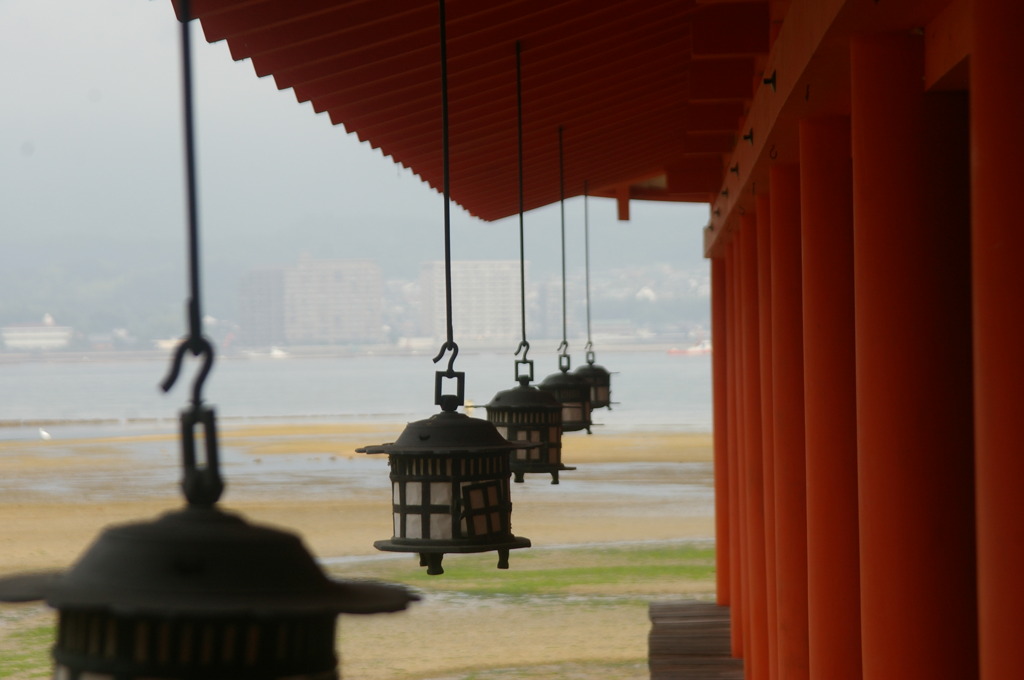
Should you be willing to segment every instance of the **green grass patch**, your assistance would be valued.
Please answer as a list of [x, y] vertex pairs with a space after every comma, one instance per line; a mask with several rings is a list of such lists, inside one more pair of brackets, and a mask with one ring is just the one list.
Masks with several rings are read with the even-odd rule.
[[413, 554], [406, 560], [385, 560], [335, 569], [333, 573], [346, 578], [374, 578], [405, 583], [427, 591], [459, 593], [476, 596], [609, 595], [619, 597], [642, 596], [660, 592], [678, 592], [684, 583], [690, 586], [706, 584], [708, 591], [714, 587], [714, 550], [708, 547], [691, 545], [674, 546], [592, 547], [551, 550], [526, 549], [511, 552], [509, 571], [496, 569], [496, 553], [446, 555], [444, 563], [445, 575], [428, 577]]
[[649, 671], [646, 659], [638, 661], [620, 662], [580, 662], [477, 670], [464, 674], [438, 677], [433, 680], [592, 680], [597, 677], [603, 680], [634, 680], [648, 676]]
[[55, 638], [55, 626], [49, 625], [13, 630], [0, 640], [0, 678], [24, 680], [33, 680], [37, 678], [49, 678], [52, 672], [52, 663], [50, 655], [50, 649]]

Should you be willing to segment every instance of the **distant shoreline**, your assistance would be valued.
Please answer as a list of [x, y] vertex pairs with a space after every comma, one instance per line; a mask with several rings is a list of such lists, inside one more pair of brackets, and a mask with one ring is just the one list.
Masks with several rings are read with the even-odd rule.
[[[308, 346], [283, 348], [284, 355], [271, 356], [271, 348], [218, 349], [217, 359], [232, 360], [274, 360], [340, 358], [367, 356], [433, 356], [433, 351], [420, 348], [405, 348], [394, 345], [360, 345], [356, 346]], [[106, 362], [170, 360], [170, 351], [152, 348], [152, 350], [97, 350], [30, 352], [0, 352], [0, 364]], [[678, 348], [680, 343], [650, 343], [606, 344], [599, 347], [600, 353], [648, 352], [669, 354], [671, 350]], [[467, 355], [514, 353], [514, 343], [473, 345], [460, 346], [460, 354]], [[553, 348], [557, 346], [558, 340], [533, 341], [530, 345], [546, 348], [548, 343]], [[575, 353], [582, 356], [582, 351], [577, 349]]]

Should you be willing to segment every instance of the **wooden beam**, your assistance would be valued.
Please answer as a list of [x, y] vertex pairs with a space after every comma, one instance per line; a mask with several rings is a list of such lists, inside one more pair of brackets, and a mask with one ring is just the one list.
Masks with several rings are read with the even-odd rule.
[[805, 93], [797, 93], [797, 85], [809, 66], [824, 38], [846, 4], [846, 0], [821, 0], [815, 3], [801, 3], [793, 5], [769, 56], [764, 75], [766, 82], [759, 87], [753, 97], [749, 113], [741, 129], [753, 133], [750, 142], [738, 142], [727, 165], [731, 172], [727, 172], [712, 211], [711, 222], [705, 232], [705, 253], [710, 256], [721, 251], [718, 247], [725, 237], [737, 228], [738, 216], [747, 210], [752, 210], [753, 185], [756, 180], [755, 167], [776, 148], [771, 137], [777, 134], [775, 128], [788, 102]]
[[629, 185], [622, 185], [616, 189], [617, 213], [617, 219], [620, 221], [630, 221], [630, 189]]

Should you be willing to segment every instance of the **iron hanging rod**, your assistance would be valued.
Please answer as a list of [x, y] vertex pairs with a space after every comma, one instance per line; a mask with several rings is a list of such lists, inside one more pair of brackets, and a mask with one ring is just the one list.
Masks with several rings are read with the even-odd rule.
[[522, 360], [526, 361], [526, 356], [529, 352], [529, 342], [526, 337], [526, 260], [525, 239], [523, 235], [523, 214], [525, 210], [525, 202], [523, 198], [522, 171], [522, 44], [516, 39], [515, 44], [515, 77], [516, 141], [517, 146], [516, 155], [518, 164], [519, 182], [519, 312], [522, 323], [522, 339], [515, 351], [517, 357], [522, 350]]
[[521, 71], [521, 43], [517, 40], [515, 44], [516, 70], [517, 138], [518, 186], [520, 268], [521, 317], [522, 337], [520, 348], [529, 351], [529, 344], [527, 340], [526, 321], [525, 286], [524, 206], [524, 180], [523, 121]]
[[584, 210], [585, 262], [586, 313], [587, 325], [587, 340], [586, 351], [591, 351], [593, 346], [591, 334], [591, 310], [590, 287], [589, 258], [589, 218], [588, 201], [589, 197], [588, 186], [588, 181], [584, 180], [583, 191], [584, 189]]
[[433, 361], [437, 363], [448, 350], [453, 352], [446, 372], [450, 378], [454, 373], [453, 364], [459, 350], [453, 338], [450, 230], [451, 221], [450, 206], [450, 168], [448, 81], [446, 21], [445, 0], [439, 0], [439, 23], [441, 75], [442, 155], [445, 270], [446, 312], [446, 341]]
[[563, 139], [563, 127], [559, 125], [558, 130], [559, 187], [559, 195], [561, 234], [561, 256], [562, 278], [562, 314], [563, 336], [560, 348], [564, 353], [568, 353], [567, 330], [567, 309], [566, 286], [566, 257], [565, 234], [565, 213], [564, 166]]
[[199, 268], [197, 174], [195, 156], [195, 137], [193, 83], [192, 74], [190, 28], [191, 17], [190, 0], [183, 0], [181, 4], [182, 15], [181, 33], [183, 85], [183, 117], [185, 140], [185, 149], [187, 204], [187, 221], [190, 288], [189, 311], [189, 339], [194, 342], [201, 333], [200, 274]]
[[[186, 351], [203, 358], [203, 362], [193, 383], [191, 408], [180, 413], [183, 473], [182, 489], [190, 507], [212, 507], [219, 499], [225, 487], [219, 468], [219, 454], [214, 411], [202, 404], [202, 389], [214, 362], [214, 347], [202, 333], [197, 183], [194, 124], [193, 88], [190, 31], [192, 17], [189, 0], [181, 0], [181, 41], [183, 85], [183, 113], [187, 202], [187, 227], [189, 282], [188, 315], [188, 334], [174, 352], [171, 369], [160, 386], [166, 393], [176, 383]], [[196, 441], [195, 431], [197, 427], [202, 427], [204, 447], [201, 454]]]
[[212, 344], [203, 336], [202, 326], [199, 239], [198, 199], [195, 140], [194, 105], [190, 32], [191, 12], [189, 0], [182, 0], [180, 5], [181, 19], [182, 87], [183, 122], [185, 142], [185, 157], [189, 286], [189, 296], [187, 303], [188, 333], [173, 355], [171, 369], [160, 385], [164, 392], [169, 391], [177, 379], [185, 352], [190, 352], [195, 356], [204, 356], [204, 362], [193, 385], [192, 402], [197, 407], [202, 401], [202, 388], [213, 364], [214, 352]]

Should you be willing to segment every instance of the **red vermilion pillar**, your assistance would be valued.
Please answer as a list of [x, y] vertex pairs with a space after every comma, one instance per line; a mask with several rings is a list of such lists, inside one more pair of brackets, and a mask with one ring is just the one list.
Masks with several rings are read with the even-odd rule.
[[726, 306], [727, 292], [725, 264], [722, 258], [712, 258], [711, 263], [711, 327], [713, 348], [712, 359], [713, 391], [713, 426], [716, 550], [716, 600], [719, 605], [730, 605], [730, 535], [728, 442], [732, 435], [728, 431], [727, 405], [728, 383], [726, 363], [728, 336], [726, 332]]
[[749, 215], [741, 218], [741, 229], [739, 235], [742, 348], [742, 409], [743, 427], [741, 481], [745, 503], [747, 553], [745, 568], [749, 594], [746, 610], [748, 649], [745, 659], [746, 676], [748, 680], [765, 680], [767, 668], [767, 612], [765, 567], [764, 502], [760, 400], [757, 257], [757, 241], [756, 220]]
[[772, 339], [774, 444], [772, 448], [774, 459], [775, 545], [777, 604], [777, 677], [781, 680], [804, 680], [808, 678], [807, 639], [807, 556], [802, 325], [800, 184], [798, 165], [774, 165], [770, 170], [771, 202], [771, 327]]
[[973, 446], [970, 335], [969, 212], [966, 146], [966, 106], [955, 97], [922, 94], [923, 38], [901, 33], [856, 40], [851, 51], [851, 123], [853, 168], [855, 320], [863, 668], [865, 680], [916, 678], [966, 680], [977, 677], [973, 494]]
[[773, 373], [772, 352], [772, 320], [771, 255], [772, 225], [771, 202], [768, 196], [761, 195], [756, 198], [758, 302], [758, 318], [761, 428], [762, 436], [762, 457], [764, 508], [762, 521], [764, 526], [767, 633], [767, 672], [765, 677], [774, 680], [777, 676], [777, 611], [775, 537], [775, 508], [774, 479], [772, 377]]
[[742, 381], [739, 374], [741, 366], [740, 287], [737, 237], [734, 236], [726, 245], [727, 312], [728, 322], [727, 369], [728, 376], [727, 411], [729, 434], [727, 449], [729, 457], [730, 547], [732, 557], [730, 577], [731, 605], [731, 649], [733, 657], [744, 657], [746, 653], [746, 577], [745, 505], [743, 499], [740, 471], [742, 464], [741, 390]]
[[1020, 194], [1021, 160], [1024, 156], [1024, 102], [1017, 81], [1024, 50], [1017, 27], [1024, 25], [1024, 5], [1017, 0], [976, 0], [972, 4], [973, 16], [970, 107], [971, 111], [973, 218], [972, 232], [973, 273], [978, 581], [981, 678], [987, 680], [1024, 677], [1020, 646], [1024, 638], [1024, 447], [1022, 440], [1020, 405], [1024, 374], [1022, 295], [1024, 288], [1024, 234], [1013, 201]]
[[744, 372], [744, 358], [746, 341], [744, 334], [744, 281], [743, 242], [745, 235], [741, 230], [733, 236], [735, 288], [735, 368], [734, 383], [736, 399], [735, 409], [736, 423], [736, 493], [739, 516], [739, 582], [742, 604], [739, 621], [741, 637], [740, 656], [748, 660], [751, 652], [750, 615], [751, 606], [750, 549], [748, 512], [749, 496], [747, 489], [748, 440], [749, 434], [746, 419], [746, 402], [745, 391], [749, 389]]
[[801, 120], [799, 132], [803, 304], [804, 403], [806, 462], [808, 660], [810, 678], [834, 680], [861, 680], [861, 655], [854, 329], [852, 166], [850, 156], [849, 118], [836, 116]]

